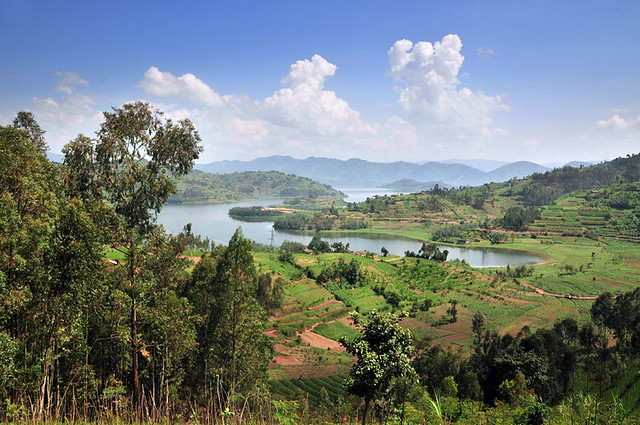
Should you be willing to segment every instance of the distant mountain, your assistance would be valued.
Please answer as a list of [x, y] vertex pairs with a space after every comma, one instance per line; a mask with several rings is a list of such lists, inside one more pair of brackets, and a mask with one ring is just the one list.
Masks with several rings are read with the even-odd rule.
[[297, 159], [287, 156], [272, 156], [260, 158], [250, 161], [220, 161], [207, 164], [196, 164], [196, 169], [213, 173], [225, 173], [247, 171], [278, 171], [306, 177], [336, 187], [376, 187], [406, 178], [413, 179], [417, 181], [441, 181], [453, 186], [466, 185], [478, 185], [492, 180], [490, 175], [480, 170], [461, 164], [445, 164], [434, 162], [429, 162], [421, 165], [407, 162], [378, 163], [357, 159], [342, 160], [326, 158], [311, 157], [304, 159]]
[[382, 187], [387, 188], [400, 192], [409, 193], [414, 193], [421, 192], [433, 189], [437, 185], [441, 188], [450, 188], [451, 186], [447, 184], [440, 181], [420, 182], [412, 179], [401, 179], [389, 184]]
[[342, 160], [318, 157], [311, 157], [304, 159], [296, 159], [289, 156], [270, 156], [248, 161], [219, 161], [206, 164], [196, 164], [195, 169], [212, 173], [227, 173], [249, 171], [276, 171], [310, 178], [316, 181], [340, 188], [367, 187], [379, 187], [403, 179], [410, 179], [420, 182], [438, 181], [453, 186], [475, 186], [490, 182], [497, 182], [528, 175], [534, 172], [546, 171], [547, 168], [528, 162], [515, 163], [513, 166], [505, 165], [489, 173], [460, 163], [447, 164], [436, 162], [428, 162], [420, 164], [406, 162], [380, 163], [357, 159]]
[[526, 177], [534, 173], [543, 173], [551, 170], [538, 164], [526, 161], [520, 161], [505, 165], [494, 170], [490, 173], [493, 177], [495, 181], [505, 181], [515, 177], [516, 178], [521, 178]]
[[49, 161], [57, 163], [63, 163], [65, 158], [64, 155], [52, 152], [47, 152], [46, 155], [49, 160]]
[[566, 166], [577, 168], [585, 167], [596, 164], [596, 162], [588, 161], [573, 161], [563, 165]]
[[444, 164], [461, 164], [469, 166], [480, 170], [485, 172], [489, 172], [496, 169], [509, 163], [505, 161], [492, 160], [478, 159], [451, 159], [443, 161], [437, 161]]

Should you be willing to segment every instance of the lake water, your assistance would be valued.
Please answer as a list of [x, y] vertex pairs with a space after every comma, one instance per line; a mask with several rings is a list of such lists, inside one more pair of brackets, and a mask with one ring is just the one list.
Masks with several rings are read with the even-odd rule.
[[[226, 245], [237, 228], [241, 226], [244, 236], [256, 242], [277, 247], [285, 240], [299, 242], [307, 245], [314, 236], [284, 232], [273, 229], [271, 222], [252, 223], [235, 220], [228, 216], [228, 209], [237, 206], [243, 207], [259, 205], [268, 206], [282, 202], [282, 199], [265, 199], [258, 201], [228, 204], [186, 205], [165, 205], [158, 217], [158, 221], [169, 233], [176, 234], [182, 231], [185, 224], [192, 223], [192, 232], [206, 237], [218, 244]], [[541, 259], [535, 255], [504, 250], [474, 249], [446, 246], [441, 246], [440, 249], [449, 251], [448, 259], [463, 259], [473, 267], [477, 268], [539, 263]], [[349, 243], [351, 251], [367, 251], [378, 253], [383, 246], [393, 255], [402, 255], [408, 250], [416, 252], [421, 248], [421, 242], [397, 237], [363, 234], [356, 236], [351, 232], [343, 236], [338, 234], [321, 238], [331, 244], [335, 242]], [[385, 194], [384, 189], [356, 189], [348, 199], [351, 203], [353, 198], [361, 201], [376, 194]]]

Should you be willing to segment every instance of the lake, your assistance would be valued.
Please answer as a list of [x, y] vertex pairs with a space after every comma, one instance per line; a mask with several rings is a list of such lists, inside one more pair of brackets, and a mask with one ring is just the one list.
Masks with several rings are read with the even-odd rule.
[[[158, 223], [162, 224], [169, 233], [176, 234], [181, 232], [185, 224], [192, 223], [192, 232], [208, 238], [218, 244], [226, 245], [237, 228], [241, 226], [244, 236], [256, 242], [277, 247], [285, 240], [299, 242], [307, 245], [314, 236], [284, 232], [273, 229], [271, 222], [252, 223], [235, 220], [228, 216], [228, 209], [238, 206], [243, 207], [262, 205], [267, 206], [280, 203], [283, 199], [265, 199], [260, 201], [226, 204], [186, 205], [166, 204], [158, 216]], [[503, 250], [441, 246], [440, 249], [449, 251], [448, 259], [463, 259], [473, 267], [479, 268], [526, 264], [535, 264], [542, 261], [539, 257], [525, 253]], [[348, 243], [353, 251], [368, 251], [379, 253], [383, 245], [392, 255], [402, 255], [408, 250], [416, 252], [421, 248], [421, 242], [404, 238], [378, 235], [348, 233], [331, 237], [321, 237], [329, 243], [339, 242]], [[390, 193], [380, 189], [357, 189], [357, 196], [347, 198], [350, 202], [354, 199], [363, 200], [376, 194]]]

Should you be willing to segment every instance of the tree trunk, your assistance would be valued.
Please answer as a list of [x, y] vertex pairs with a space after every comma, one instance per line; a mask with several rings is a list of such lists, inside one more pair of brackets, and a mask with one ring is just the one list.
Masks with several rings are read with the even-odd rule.
[[53, 337], [55, 326], [56, 318], [53, 314], [51, 321], [51, 327], [49, 331], [47, 347], [45, 353], [45, 363], [43, 367], [43, 374], [41, 386], [40, 391], [40, 395], [38, 403], [38, 416], [39, 420], [43, 420], [43, 413], [45, 404], [45, 400], [49, 391], [46, 390], [51, 386], [49, 377], [50, 373], [51, 357], [51, 351], [53, 343]]
[[362, 425], [366, 425], [366, 421], [369, 409], [369, 405], [370, 401], [367, 399], [365, 399], [365, 407], [364, 409], [362, 421]]
[[134, 419], [136, 423], [140, 423], [141, 417], [140, 391], [138, 371], [138, 353], [137, 330], [137, 314], [136, 291], [136, 266], [135, 262], [136, 256], [136, 247], [133, 241], [133, 236], [131, 234], [129, 246], [129, 276], [131, 284], [131, 296], [132, 300], [131, 321], [132, 365], [132, 382]]
[[133, 400], [134, 418], [136, 423], [140, 423], [140, 393], [138, 371], [138, 354], [137, 331], [137, 316], [136, 299], [134, 295], [132, 299], [132, 317], [131, 330], [132, 352], [132, 374], [133, 396]]

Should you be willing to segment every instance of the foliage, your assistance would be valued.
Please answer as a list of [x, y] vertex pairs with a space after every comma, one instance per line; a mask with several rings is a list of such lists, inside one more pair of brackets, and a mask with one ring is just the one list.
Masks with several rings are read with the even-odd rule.
[[36, 150], [38, 152], [45, 155], [48, 149], [44, 136], [45, 132], [39, 125], [30, 111], [19, 111], [16, 116], [13, 122], [13, 127], [25, 131], [29, 134], [29, 138]]
[[405, 256], [408, 257], [420, 258], [442, 262], [446, 261], [449, 251], [445, 249], [446, 250], [441, 251], [437, 245], [433, 243], [428, 243], [424, 242], [416, 255], [416, 253], [409, 251], [405, 251]]
[[317, 283], [337, 282], [342, 287], [353, 287], [360, 286], [366, 281], [366, 276], [361, 269], [360, 264], [356, 259], [352, 259], [348, 262], [343, 259], [339, 259], [338, 261], [330, 263], [329, 265], [323, 268], [316, 278]]
[[317, 253], [331, 252], [331, 247], [328, 242], [327, 242], [316, 236], [314, 236], [307, 246], [308, 249]]
[[260, 207], [232, 207], [228, 212], [229, 216], [235, 219], [247, 221], [270, 221], [279, 216], [283, 214], [283, 212], [278, 210], [268, 209]]
[[[350, 354], [356, 357], [356, 362], [352, 368], [347, 383], [348, 392], [363, 398], [365, 402], [365, 409], [363, 413], [363, 423], [366, 423], [369, 403], [379, 404], [384, 402], [389, 396], [390, 384], [394, 378], [405, 377], [412, 381], [416, 375], [410, 361], [413, 350], [411, 333], [401, 328], [398, 323], [401, 317], [393, 314], [381, 314], [374, 310], [369, 315], [368, 319], [362, 326], [362, 336], [352, 341], [341, 340], [341, 344], [345, 347]], [[355, 320], [359, 320], [356, 315]]]
[[518, 207], [510, 207], [505, 213], [500, 222], [502, 227], [508, 230], [518, 231], [525, 230], [528, 224], [533, 223], [535, 220], [540, 218], [540, 213], [538, 209], [532, 207], [525, 209]]
[[[238, 228], [229, 242], [228, 247], [217, 257], [214, 268], [210, 262], [204, 263], [198, 273], [194, 270], [192, 286], [204, 288], [211, 295], [196, 308], [203, 318], [203, 323], [199, 331], [201, 348], [201, 354], [207, 365], [205, 372], [211, 380], [221, 386], [225, 408], [234, 401], [237, 394], [252, 390], [264, 378], [271, 356], [271, 347], [264, 331], [266, 321], [256, 295], [268, 304], [279, 300], [278, 291], [264, 283], [258, 288], [258, 279], [250, 251], [250, 244]], [[198, 296], [199, 291], [192, 296]]]

